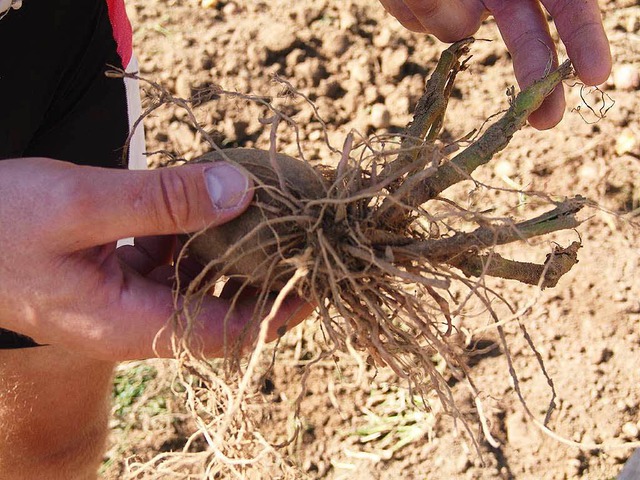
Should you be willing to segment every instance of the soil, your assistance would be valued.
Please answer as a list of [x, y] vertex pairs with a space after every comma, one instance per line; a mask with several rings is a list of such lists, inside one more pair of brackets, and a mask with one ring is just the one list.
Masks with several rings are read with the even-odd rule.
[[[558, 197], [581, 195], [599, 203], [604, 210], [593, 209], [578, 230], [505, 251], [520, 259], [542, 262], [554, 239], [564, 245], [580, 236], [583, 243], [578, 264], [554, 288], [543, 291], [502, 280], [491, 280], [491, 287], [505, 296], [521, 315], [505, 325], [509, 353], [504, 350], [489, 316], [478, 307], [475, 316], [461, 320], [468, 332], [469, 361], [493, 441], [489, 443], [475, 419], [469, 425], [478, 439], [478, 449], [469, 440], [462, 425], [440, 411], [436, 401], [430, 414], [411, 406], [411, 399], [389, 372], [356, 363], [350, 356], [339, 354], [312, 369], [300, 414], [304, 433], [284, 452], [300, 469], [300, 478], [352, 479], [608, 479], [616, 477], [633, 449], [623, 443], [640, 440], [640, 254], [635, 230], [628, 221], [640, 212], [640, 98], [637, 84], [627, 85], [615, 74], [599, 93], [567, 81], [567, 112], [557, 128], [541, 132], [525, 126], [506, 150], [476, 174], [479, 181], [502, 189], [519, 188], [542, 191]], [[333, 145], [340, 149], [346, 133], [354, 129], [381, 142], [404, 128], [444, 45], [430, 37], [406, 31], [373, 0], [220, 1], [134, 0], [128, 4], [142, 76], [159, 83], [179, 97], [190, 97], [217, 86], [239, 94], [266, 97], [295, 120], [304, 155], [309, 161], [330, 163], [335, 160], [325, 145], [322, 124], [305, 102], [272, 78], [276, 74], [315, 104]], [[510, 58], [491, 18], [482, 25], [474, 45], [468, 70], [459, 75], [450, 103], [443, 138], [450, 143], [481, 126], [488, 117], [508, 107], [507, 89], [515, 82]], [[141, 408], [126, 427], [115, 421], [103, 478], [123, 478], [131, 458], [145, 460], [163, 451], [180, 450], [189, 434], [189, 424], [177, 400], [165, 399], [161, 415]], [[322, 340], [312, 320], [285, 337], [275, 366], [265, 384], [262, 428], [269, 439], [281, 442], [291, 424], [291, 406], [300, 389], [301, 366], [316, 356]], [[262, 104], [224, 95], [204, 100], [197, 110], [198, 120], [220, 146], [268, 147], [270, 129], [258, 121], [269, 113]], [[617, 72], [628, 67], [637, 75], [640, 68], [640, 3], [636, 0], [604, 0], [600, 1]], [[201, 133], [187, 123], [184, 111], [169, 105], [145, 119], [148, 151], [167, 151], [177, 158], [190, 158], [208, 149]], [[470, 183], [452, 193], [460, 204], [531, 216], [531, 210], [521, 211], [519, 196], [503, 191], [476, 189]], [[547, 425], [560, 439], [546, 434], [532, 422], [516, 393], [506, 360], [510, 353], [520, 389], [534, 418], [543, 422], [554, 392], [539, 363], [541, 359], [557, 396]], [[465, 383], [450, 381], [457, 403], [464, 412], [475, 408]], [[277, 137], [280, 152], [296, 155], [295, 130], [282, 127]], [[171, 381], [171, 367], [157, 361], [156, 391]], [[582, 102], [583, 96], [594, 109], [608, 108], [605, 118], [599, 120]], [[151, 166], [165, 162], [166, 156], [150, 156]], [[263, 469], [262, 478], [273, 476]]]

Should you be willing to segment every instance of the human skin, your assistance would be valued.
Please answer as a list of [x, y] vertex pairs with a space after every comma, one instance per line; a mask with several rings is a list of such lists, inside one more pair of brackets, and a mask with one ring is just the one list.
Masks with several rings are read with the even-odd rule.
[[[151, 171], [127, 171], [78, 166], [45, 158], [28, 158], [0, 161], [0, 323], [0, 327], [22, 333], [48, 346], [0, 352], [0, 479], [95, 480], [106, 442], [112, 372], [116, 361], [172, 355], [170, 318], [174, 310], [172, 288], [177, 234], [196, 231], [204, 227], [218, 225], [241, 214], [252, 199], [251, 183], [237, 170], [221, 164], [216, 167], [197, 165]], [[202, 305], [194, 331], [189, 336], [195, 351], [207, 356], [222, 356], [224, 343], [235, 342], [252, 316], [253, 299], [240, 300], [229, 315], [230, 301], [224, 298], [208, 297]], [[276, 338], [284, 325], [290, 329], [309, 315], [313, 307], [294, 297], [286, 299], [269, 324], [268, 340]], [[138, 236], [135, 245], [116, 248], [117, 239]], [[245, 337], [255, 338], [258, 326]]]
[[[493, 16], [508, 50], [512, 56], [515, 75], [521, 88], [525, 88], [544, 75], [549, 68], [558, 64], [556, 47], [551, 37], [545, 14], [545, 9], [553, 20], [579, 78], [587, 85], [597, 85], [606, 81], [611, 71], [612, 63], [609, 45], [603, 25], [597, 0], [380, 0], [384, 7], [406, 27], [412, 31], [431, 34], [444, 42], [453, 42], [472, 35], [478, 30], [482, 21], [489, 16]], [[529, 123], [537, 129], [551, 129], [561, 120], [565, 109], [565, 100], [562, 88], [556, 88], [539, 109], [529, 117]]]
[[[91, 358], [114, 361], [172, 355], [172, 328], [165, 328], [175, 309], [172, 286], [168, 280], [174, 272], [171, 263], [175, 253], [175, 234], [191, 232], [223, 223], [242, 213], [251, 201], [252, 191], [249, 179], [230, 164], [196, 165], [152, 171], [128, 171], [79, 166], [49, 159], [33, 158], [0, 161], [0, 244], [3, 254], [0, 258], [0, 327], [24, 334], [43, 344], [52, 344]], [[241, 302], [230, 312], [230, 300], [213, 297], [204, 300], [192, 336], [200, 347], [202, 355], [221, 356], [226, 343], [235, 341], [251, 317], [254, 304], [252, 299]], [[300, 299], [288, 298], [270, 324], [270, 339], [275, 338], [277, 329], [286, 324], [290, 327], [304, 318], [310, 309]], [[138, 237], [136, 245], [116, 249], [116, 240], [128, 237]]]

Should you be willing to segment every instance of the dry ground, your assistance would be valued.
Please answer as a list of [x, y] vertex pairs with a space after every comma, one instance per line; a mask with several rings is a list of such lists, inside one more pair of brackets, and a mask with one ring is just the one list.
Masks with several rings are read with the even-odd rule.
[[[640, 439], [640, 258], [636, 230], [614, 215], [593, 211], [593, 217], [577, 230], [584, 243], [579, 263], [556, 287], [543, 292], [504, 281], [491, 282], [518, 310], [556, 388], [556, 407], [548, 426], [565, 440], [604, 444], [608, 447], [584, 450], [545, 435], [528, 420], [514, 391], [504, 355], [493, 329], [482, 330], [491, 320], [480, 310], [462, 326], [474, 330], [473, 343], [480, 353], [472, 357], [473, 372], [497, 447], [481, 441], [481, 458], [449, 418], [412, 409], [406, 392], [395, 386], [389, 372], [361, 368], [345, 354], [314, 368], [301, 413], [306, 432], [285, 453], [311, 478], [348, 479], [514, 479], [615, 478], [631, 450], [607, 448], [612, 445]], [[133, 0], [130, 8], [143, 76], [160, 82], [179, 96], [188, 96], [214, 84], [242, 93], [277, 95], [280, 89], [270, 79], [278, 73], [315, 102], [336, 146], [352, 127], [373, 136], [401, 130], [443, 45], [432, 39], [406, 31], [373, 0], [243, 1], [216, 1], [207, 9], [193, 0]], [[639, 213], [640, 201], [640, 98], [637, 90], [625, 90], [620, 82], [607, 86], [609, 112], [598, 122], [582, 107], [585, 119], [575, 109], [581, 102], [580, 87], [567, 85], [568, 110], [560, 126], [541, 133], [527, 127], [515, 137], [511, 146], [477, 174], [478, 179], [496, 187], [542, 190], [558, 196], [584, 195], [617, 214]], [[150, 361], [122, 366], [117, 377], [111, 446], [103, 466], [104, 479], [124, 478], [127, 462], [147, 459], [156, 454], [182, 448], [192, 427], [179, 401], [169, 390], [172, 374], [171, 362]], [[469, 70], [460, 75], [447, 118], [446, 139], [458, 139], [507, 105], [506, 89], [514, 83], [510, 59], [490, 20], [477, 36], [494, 41], [474, 44]], [[291, 424], [291, 402], [299, 389], [300, 367], [316, 355], [321, 341], [312, 320], [287, 336], [284, 349], [265, 387], [264, 429], [274, 439], [281, 439]], [[257, 121], [265, 112], [255, 105], [225, 98], [208, 102], [198, 118], [222, 145], [267, 146], [269, 131]], [[617, 66], [640, 68], [640, 2], [633, 0], [600, 1]], [[516, 321], [505, 326], [521, 389], [534, 415], [542, 421], [553, 393]], [[178, 109], [167, 108], [146, 120], [149, 150], [168, 150], [188, 159], [206, 147]], [[303, 148], [308, 159], [325, 161], [320, 124], [300, 101], [286, 97], [275, 102], [299, 123]], [[456, 191], [460, 204], [489, 206], [517, 215], [518, 196], [472, 189]], [[279, 141], [283, 152], [296, 153], [292, 132], [283, 131]], [[464, 385], [453, 385], [459, 404], [468, 411], [472, 406]], [[536, 260], [541, 261], [550, 247], [545, 242], [538, 244]], [[575, 240], [577, 233], [571, 232], [553, 239]], [[598, 96], [589, 96], [589, 104], [599, 107]], [[526, 259], [531, 251], [522, 248], [518, 258]]]

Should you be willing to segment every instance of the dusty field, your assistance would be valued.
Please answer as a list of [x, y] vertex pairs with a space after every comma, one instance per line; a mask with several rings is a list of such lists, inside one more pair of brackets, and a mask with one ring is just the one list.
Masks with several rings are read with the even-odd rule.
[[[514, 305], [553, 382], [557, 398], [548, 425], [562, 440], [545, 435], [529, 420], [515, 392], [504, 353], [490, 319], [480, 308], [461, 325], [471, 331], [472, 369], [495, 445], [491, 446], [471, 424], [480, 441], [479, 453], [449, 418], [411, 408], [408, 396], [385, 370], [376, 373], [343, 354], [313, 368], [301, 414], [305, 432], [285, 453], [300, 469], [300, 477], [339, 479], [514, 479], [615, 478], [632, 450], [614, 446], [640, 439], [640, 253], [635, 231], [628, 223], [640, 213], [640, 97], [637, 90], [625, 90], [620, 82], [607, 85], [607, 117], [597, 122], [581, 103], [580, 87], [567, 85], [568, 110], [561, 125], [544, 133], [528, 128], [517, 134], [509, 148], [477, 173], [477, 179], [494, 187], [541, 190], [560, 197], [579, 194], [598, 202], [613, 214], [592, 210], [592, 217], [578, 229], [552, 238], [565, 243], [581, 236], [580, 263], [554, 288], [543, 291], [493, 279], [490, 284]], [[352, 127], [371, 136], [397, 132], [404, 126], [443, 45], [430, 38], [407, 32], [373, 0], [307, 0], [291, 4], [282, 0], [217, 2], [205, 9], [194, 1], [135, 0], [129, 3], [142, 74], [185, 98], [215, 83], [230, 91], [277, 97], [283, 86], [272, 83], [271, 74], [278, 74], [314, 101], [336, 147]], [[123, 365], [117, 378], [111, 446], [103, 466], [104, 479], [124, 478], [128, 463], [147, 460], [159, 453], [182, 449], [193, 427], [178, 398], [171, 395], [172, 363], [157, 361]], [[514, 83], [510, 59], [490, 20], [476, 36], [494, 41], [475, 43], [468, 71], [460, 74], [447, 117], [445, 139], [458, 139], [507, 106], [506, 89]], [[314, 358], [322, 341], [312, 320], [287, 336], [264, 392], [263, 428], [270, 440], [281, 441], [291, 424], [291, 403], [299, 391], [300, 367]], [[265, 110], [253, 103], [221, 97], [207, 102], [199, 111], [199, 120], [222, 146], [266, 146], [270, 130], [258, 122]], [[542, 422], [553, 392], [517, 321], [504, 325], [520, 388], [533, 415]], [[601, 1], [617, 70], [625, 64], [640, 69], [640, 3], [635, 0]], [[206, 148], [201, 136], [184, 122], [184, 113], [171, 106], [146, 119], [148, 151], [165, 150], [187, 159]], [[322, 140], [322, 125], [299, 98], [275, 98], [276, 104], [296, 120], [304, 153], [310, 161], [329, 161]], [[471, 188], [456, 190], [458, 202], [469, 207], [488, 206], [517, 216], [519, 196]], [[520, 259], [543, 261], [551, 239], [542, 239], [536, 249], [513, 249]], [[282, 152], [296, 153], [293, 131], [285, 129], [278, 139]], [[462, 410], [473, 408], [465, 385], [451, 383]], [[580, 448], [567, 442], [604, 444], [598, 448]], [[599, 109], [599, 96], [587, 94], [588, 102]], [[158, 470], [148, 478], [171, 478]], [[272, 476], [258, 469], [255, 478]], [[201, 438], [190, 449], [204, 448]]]

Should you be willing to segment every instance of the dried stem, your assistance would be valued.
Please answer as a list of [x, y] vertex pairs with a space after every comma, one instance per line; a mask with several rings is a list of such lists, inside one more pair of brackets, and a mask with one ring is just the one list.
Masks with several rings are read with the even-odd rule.
[[465, 64], [460, 62], [460, 58], [469, 53], [469, 45], [475, 41], [471, 38], [467, 38], [454, 44], [442, 53], [437, 65], [426, 85], [424, 93], [416, 105], [412, 122], [408, 125], [403, 136], [398, 157], [386, 167], [380, 175], [383, 179], [389, 177], [396, 177], [408, 167], [415, 164], [425, 143], [425, 136], [429, 139], [435, 139], [440, 132], [452, 87], [457, 74]]
[[415, 201], [418, 205], [433, 198], [450, 186], [467, 179], [474, 170], [481, 165], [485, 164], [498, 152], [505, 148], [514, 134], [523, 127], [530, 114], [537, 110], [545, 99], [560, 83], [571, 75], [573, 71], [570, 61], [565, 61], [560, 67], [535, 83], [517, 95], [508, 110], [499, 121], [490, 126], [480, 138], [466, 149], [440, 168], [435, 176], [424, 182], [421, 192], [417, 193]]
[[426, 178], [417, 186], [409, 191], [401, 198], [397, 197], [387, 200], [388, 206], [380, 209], [381, 220], [387, 225], [397, 225], [407, 221], [406, 207], [416, 207], [438, 196], [442, 191], [455, 184], [470, 178], [471, 173], [479, 166], [487, 163], [498, 152], [507, 146], [514, 133], [523, 127], [529, 115], [539, 108], [543, 101], [561, 82], [572, 74], [573, 70], [568, 60], [557, 69], [533, 84], [518, 94], [512, 101], [510, 107], [500, 120], [490, 126], [481, 137], [451, 160], [439, 166], [434, 174]]
[[559, 203], [556, 208], [530, 220], [510, 225], [489, 225], [480, 227], [472, 232], [459, 232], [448, 238], [429, 239], [415, 242], [409, 245], [392, 248], [394, 254], [399, 258], [405, 257], [417, 259], [421, 258], [437, 262], [448, 262], [454, 257], [467, 252], [482, 250], [498, 245], [502, 245], [543, 235], [561, 230], [575, 228], [581, 223], [575, 216], [583, 207], [586, 201], [583, 197], [577, 196], [575, 198]]
[[449, 264], [461, 270], [465, 275], [479, 277], [485, 275], [518, 281], [530, 285], [539, 285], [542, 289], [556, 286], [560, 278], [570, 270], [577, 262], [577, 251], [582, 245], [578, 242], [574, 242], [566, 248], [555, 246], [553, 252], [547, 255], [547, 259], [542, 265], [506, 259], [495, 253], [484, 255], [467, 254], [450, 260]]

